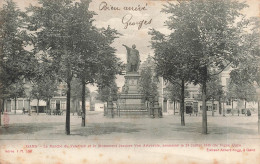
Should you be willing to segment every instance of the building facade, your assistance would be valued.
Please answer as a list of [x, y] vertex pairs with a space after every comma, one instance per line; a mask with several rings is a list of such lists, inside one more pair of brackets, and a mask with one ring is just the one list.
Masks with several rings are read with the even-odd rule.
[[[242, 100], [238, 100], [234, 99], [233, 100], [225, 98], [226, 96], [225, 94], [224, 95], [221, 101], [215, 100], [214, 101], [210, 100], [206, 102], [206, 107], [209, 115], [213, 114], [212, 113], [212, 109], [216, 114], [235, 114], [239, 112], [240, 112], [241, 114], [244, 109], [244, 105], [243, 104], [247, 103], [247, 108], [251, 109], [253, 110], [257, 108], [257, 102], [246, 102]], [[180, 114], [180, 104], [181, 103], [172, 101], [168, 96], [167, 98], [167, 84], [162, 77], [160, 77], [158, 82], [159, 104], [165, 114]], [[200, 96], [200, 85], [186, 84], [189, 95], [188, 97], [185, 97], [185, 113], [188, 114], [201, 114], [202, 112], [202, 102]], [[228, 92], [227, 91], [227, 88], [229, 84], [230, 80], [230, 77], [231, 67], [227, 67], [219, 76], [221, 84], [223, 87], [224, 93]], [[155, 65], [151, 56], [149, 55], [147, 59], [142, 64], [140, 68], [147, 66], [151, 66], [155, 67]]]

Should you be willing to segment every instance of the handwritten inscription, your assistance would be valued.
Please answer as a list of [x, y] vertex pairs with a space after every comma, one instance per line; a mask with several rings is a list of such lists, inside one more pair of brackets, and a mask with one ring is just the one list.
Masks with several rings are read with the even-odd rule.
[[[130, 6], [118, 7], [120, 6], [111, 5], [104, 1], [100, 3], [99, 8], [100, 11], [118, 11], [122, 10], [127, 11], [146, 11], [148, 6], [147, 3], [144, 5]], [[144, 25], [148, 25], [152, 23], [152, 19], [151, 18], [146, 20], [145, 19], [135, 20], [133, 15], [129, 13], [130, 14], [127, 14], [122, 17], [122, 21], [121, 21], [124, 26], [124, 29], [126, 29], [130, 26], [137, 26], [138, 30], [140, 30]]]
[[116, 7], [111, 5], [108, 5], [107, 2], [103, 2], [105, 1], [101, 2], [99, 6], [99, 10], [104, 10], [102, 11], [111, 10], [115, 10], [113, 11], [117, 10], [121, 10], [120, 7]]
[[127, 29], [129, 25], [130, 26], [134, 26], [136, 25], [138, 26], [138, 30], [142, 28], [143, 25], [146, 25], [151, 24], [152, 20], [153, 19], [148, 20], [134, 21], [132, 21], [133, 16], [132, 14], [128, 14], [126, 15], [122, 18], [122, 22], [125, 26], [124, 25], [124, 29]]
[[[99, 10], [104, 10], [102, 11], [111, 10], [121, 10], [121, 8], [117, 6], [110, 5], [106, 2], [105, 1], [101, 2], [99, 6]], [[140, 4], [136, 6], [125, 6], [124, 5], [123, 10], [132, 11], [143, 11], [147, 10], [147, 4], [146, 2], [145, 6], [141, 6]]]

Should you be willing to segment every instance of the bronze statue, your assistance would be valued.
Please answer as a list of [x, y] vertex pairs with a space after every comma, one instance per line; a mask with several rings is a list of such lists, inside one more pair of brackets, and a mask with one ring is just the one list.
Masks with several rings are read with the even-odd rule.
[[139, 68], [140, 62], [140, 60], [139, 51], [135, 49], [137, 47], [134, 45], [132, 45], [132, 48], [129, 47], [123, 44], [124, 48], [125, 47], [127, 51], [127, 65], [126, 72], [137, 72]]

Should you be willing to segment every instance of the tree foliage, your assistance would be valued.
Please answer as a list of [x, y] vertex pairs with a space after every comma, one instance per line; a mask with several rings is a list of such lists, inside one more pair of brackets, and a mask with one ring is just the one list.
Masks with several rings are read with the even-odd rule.
[[[80, 80], [81, 79], [73, 78], [72, 82], [71, 91], [71, 98], [73, 101], [76, 100], [81, 100], [82, 96], [82, 84]], [[90, 92], [88, 88], [86, 87], [85, 97], [87, 98], [90, 94]]]
[[[229, 66], [236, 68], [240, 65], [247, 56], [255, 53], [257, 51], [249, 51], [253, 46], [247, 43], [247, 36], [254, 36], [246, 29], [251, 25], [252, 21], [245, 18], [241, 11], [248, 5], [236, 1], [226, 0], [197, 0], [195, 1], [182, 1], [179, 3], [169, 3], [165, 5], [162, 11], [169, 15], [166, 25], [172, 32], [169, 36], [168, 40], [173, 39], [173, 42], [163, 43], [165, 36], [154, 30], [153, 32], [154, 36], [152, 39], [157, 39], [156, 45], [159, 40], [162, 45], [163, 49], [171, 49], [167, 51], [170, 54], [177, 54], [176, 56], [183, 59], [173, 72], [176, 73], [178, 78], [179, 72], [183, 77], [189, 75], [187, 80], [196, 84], [201, 84], [202, 88], [203, 112], [203, 133], [206, 134], [207, 132], [206, 97], [207, 83], [216, 75], [220, 73]], [[168, 74], [173, 73], [166, 69], [163, 73]], [[171, 61], [169, 56], [165, 56], [165, 59]], [[160, 49], [155, 53], [160, 54]], [[244, 53], [246, 48], [248, 53]], [[183, 71], [184, 68], [189, 71]]]
[[[167, 83], [166, 90], [166, 94], [167, 98], [171, 99], [172, 101], [176, 101], [180, 102], [182, 97], [181, 92], [181, 88], [179, 84], [173, 83], [174, 84], [170, 83], [168, 85]], [[184, 94], [185, 97], [189, 97], [189, 93], [190, 94], [188, 90], [187, 90], [188, 88], [186, 84], [185, 87], [185, 94], [184, 92], [185, 96]]]
[[32, 62], [34, 58], [31, 53], [26, 50], [25, 49], [27, 37], [27, 33], [25, 32], [24, 23], [24, 19], [25, 14], [17, 8], [16, 4], [12, 0], [7, 0], [3, 5], [0, 11], [0, 44], [1, 48], [0, 59], [0, 77], [1, 81], [0, 88], [2, 94], [0, 94], [1, 97], [7, 93], [9, 87], [17, 82], [21, 81], [22, 78], [26, 78], [31, 76], [33, 72], [32, 66]]
[[141, 76], [139, 80], [138, 86], [139, 92], [143, 94], [145, 100], [147, 101], [150, 99], [148, 98], [153, 98], [158, 97], [158, 87], [157, 85], [158, 81], [156, 77], [154, 75], [153, 69], [151, 67], [147, 66], [148, 67], [145, 67], [141, 70], [140, 75]]
[[46, 0], [39, 0], [40, 6], [30, 6], [27, 10], [28, 29], [33, 32], [32, 37], [31, 37], [36, 49], [36, 53], [51, 64], [50, 68], [54, 69], [54, 74], [58, 75], [58, 78], [67, 83], [66, 126], [66, 133], [70, 134], [70, 113], [71, 83], [74, 76], [80, 79], [82, 88], [82, 109], [83, 113], [82, 118], [82, 126], [85, 126], [85, 99], [86, 89], [85, 85], [96, 83], [100, 86], [107, 86], [111, 84], [115, 77], [119, 65], [119, 60], [115, 55], [115, 49], [110, 45], [118, 35], [117, 31], [109, 27], [100, 29], [97, 28], [92, 24], [94, 20], [93, 17], [95, 13], [89, 10], [90, 0], [72, 1], [74, 0], [58, 0], [54, 1]]
[[238, 82], [234, 83], [233, 84], [232, 80], [228, 86], [227, 94], [227, 98], [232, 99], [238, 99], [248, 101], [257, 101], [257, 99], [256, 86], [252, 85], [253, 84], [243, 82], [239, 84]]
[[[219, 76], [215, 76], [213, 77], [212, 77], [210, 81], [207, 84], [207, 88], [206, 101], [213, 100], [217, 100], [220, 98], [218, 97], [223, 97], [224, 93], [223, 87], [220, 80]], [[202, 94], [202, 89], [200, 88], [199, 96], [197, 97], [200, 97], [201, 100]]]
[[112, 100], [115, 101], [118, 99], [118, 89], [117, 85], [115, 81], [113, 81], [113, 83], [109, 85], [102, 87], [101, 86], [98, 90], [97, 100], [98, 99], [104, 102], [108, 102], [108, 101], [111, 95]]

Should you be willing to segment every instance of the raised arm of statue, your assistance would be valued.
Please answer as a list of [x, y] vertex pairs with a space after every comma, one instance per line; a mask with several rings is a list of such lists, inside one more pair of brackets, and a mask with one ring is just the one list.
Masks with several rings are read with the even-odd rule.
[[122, 44], [127, 50], [128, 52], [130, 49], [130, 47], [129, 47], [124, 44]]
[[132, 49], [124, 44], [121, 44], [126, 48], [127, 52], [127, 62], [129, 62], [130, 54], [130, 50]]

